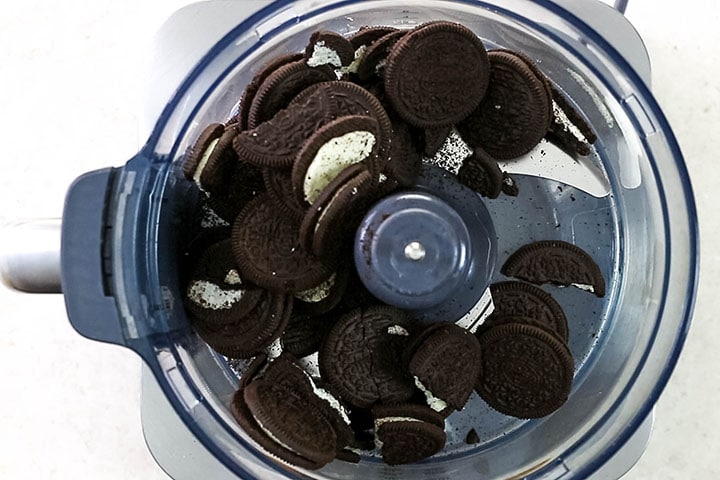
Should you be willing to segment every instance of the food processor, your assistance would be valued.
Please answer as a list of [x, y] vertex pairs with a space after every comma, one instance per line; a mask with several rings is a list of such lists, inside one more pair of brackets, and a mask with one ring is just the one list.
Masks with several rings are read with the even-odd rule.
[[[143, 358], [142, 415], [146, 442], [157, 462], [173, 478], [443, 479], [448, 478], [619, 478], [639, 459], [651, 430], [653, 408], [677, 360], [689, 326], [695, 294], [698, 259], [697, 221], [692, 191], [681, 154], [671, 130], [650, 92], [650, 66], [642, 40], [620, 12], [596, 0], [328, 0], [228, 1], [216, 0], [188, 6], [171, 17], [158, 34], [145, 115], [147, 143], [124, 167], [97, 170], [79, 177], [68, 190], [62, 222], [60, 256], [51, 247], [13, 252], [3, 258], [3, 276], [12, 286], [28, 291], [63, 291], [71, 325], [86, 338], [127, 346]], [[484, 201], [496, 236], [498, 263], [527, 242], [543, 239], [566, 240], [592, 252], [606, 278], [607, 294], [601, 299], [572, 288], [546, 287], [565, 309], [570, 325], [569, 345], [575, 359], [575, 380], [568, 402], [551, 416], [531, 421], [510, 418], [493, 411], [474, 394], [463, 411], [452, 414], [447, 421], [448, 446], [444, 451], [418, 464], [391, 467], [369, 454], [358, 465], [337, 461], [315, 472], [290, 467], [266, 454], [234, 421], [228, 407], [243, 367], [213, 352], [191, 329], [182, 305], [178, 259], [199, 202], [199, 191], [181, 175], [180, 163], [205, 125], [228, 118], [253, 74], [271, 57], [302, 50], [310, 34], [319, 28], [349, 34], [366, 25], [389, 25], [404, 28], [439, 19], [460, 22], [478, 34], [488, 48], [505, 48], [526, 52], [590, 122], [599, 137], [593, 155], [575, 160], [547, 141], [525, 156], [500, 165], [516, 179], [521, 195]], [[16, 234], [52, 237], [53, 225], [29, 224], [17, 226]], [[463, 438], [471, 426], [481, 438], [480, 444], [466, 445]], [[487, 281], [505, 280], [496, 267]]]

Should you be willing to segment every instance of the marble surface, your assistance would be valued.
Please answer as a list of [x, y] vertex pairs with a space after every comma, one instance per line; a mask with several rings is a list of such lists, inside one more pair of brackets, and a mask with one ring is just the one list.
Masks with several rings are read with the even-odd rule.
[[[29, 0], [0, 4], [0, 167], [0, 223], [22, 217], [59, 217], [66, 188], [79, 173], [106, 166], [121, 166], [138, 148], [137, 119], [143, 88], [142, 68], [138, 60], [151, 44], [153, 32], [169, 14], [189, 2], [185, 0], [70, 1]], [[5, 328], [0, 340], [0, 375], [5, 393], [0, 397], [0, 478], [37, 478], [168, 479], [145, 448], [140, 421], [140, 360], [124, 348], [88, 341], [75, 332], [66, 319], [62, 295], [29, 296], [0, 288], [0, 318]], [[720, 38], [717, 27], [720, 22], [716, 1], [686, 0], [680, 4], [666, 0], [631, 0], [627, 15], [643, 37], [652, 60], [654, 93], [678, 136], [693, 181], [699, 210], [702, 250], [701, 278], [693, 325], [680, 361], [657, 407], [656, 427], [645, 455], [626, 478], [630, 480], [705, 478], [720, 477], [716, 454], [720, 449], [720, 412], [713, 407], [720, 398], [720, 377], [717, 373], [717, 342], [720, 326], [714, 317], [719, 310], [720, 256], [715, 252], [720, 223], [715, 195], [720, 178], [715, 156], [720, 149]]]

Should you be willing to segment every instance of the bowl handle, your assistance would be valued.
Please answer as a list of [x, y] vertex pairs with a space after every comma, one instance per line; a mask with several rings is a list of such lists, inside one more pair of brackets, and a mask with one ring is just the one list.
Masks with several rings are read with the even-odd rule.
[[61, 230], [61, 247], [60, 252], [61, 280], [68, 316], [73, 327], [82, 335], [95, 340], [125, 345], [126, 343], [120, 321], [115, 299], [109, 289], [109, 256], [103, 247], [108, 247], [107, 239], [111, 229], [106, 222], [106, 200], [108, 192], [112, 191], [119, 169], [106, 168], [86, 173], [76, 179], [71, 186], [65, 200]]

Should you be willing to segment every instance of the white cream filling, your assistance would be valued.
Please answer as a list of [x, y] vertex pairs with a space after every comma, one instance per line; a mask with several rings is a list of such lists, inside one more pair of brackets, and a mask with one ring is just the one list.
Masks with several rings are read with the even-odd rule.
[[409, 336], [409, 332], [403, 327], [399, 325], [395, 325], [388, 327], [387, 332], [390, 335], [392, 335]]
[[336, 275], [334, 272], [328, 279], [316, 287], [294, 294], [295, 298], [308, 303], [316, 303], [321, 301], [329, 296], [332, 287], [334, 286]]
[[425, 395], [428, 406], [432, 409], [438, 412], [445, 410], [448, 406], [446, 402], [439, 398], [434, 396], [431, 391], [426, 388], [417, 376], [413, 376], [415, 384], [423, 393]]
[[421, 420], [411, 417], [393, 416], [395, 417], [386, 417], [376, 418], [374, 421], [375, 432], [385, 423], [398, 422], [418, 422]]
[[556, 119], [562, 126], [564, 130], [570, 133], [578, 140], [582, 142], [587, 142], [587, 140], [576, 125], [570, 121], [565, 112], [559, 106], [554, 100], [553, 103], [553, 112]]
[[244, 291], [240, 289], [234, 290], [224, 290], [217, 285], [207, 281], [199, 280], [192, 282], [188, 289], [188, 298], [201, 307], [214, 310], [229, 309], [242, 298]]
[[342, 62], [337, 52], [329, 47], [326, 46], [324, 41], [315, 43], [312, 56], [307, 61], [307, 65], [311, 67], [316, 67], [329, 64], [337, 68], [342, 67]]
[[487, 287], [478, 301], [471, 309], [471, 310], [455, 323], [459, 326], [475, 334], [479, 326], [483, 324], [487, 318], [491, 315], [495, 308], [490, 289], [491, 288]]
[[588, 292], [595, 293], [595, 289], [593, 285], [584, 284], [572, 283], [571, 286], [575, 287]]
[[226, 284], [233, 285], [241, 285], [242, 283], [241, 277], [236, 269], [230, 269], [227, 274], [224, 280]]
[[456, 176], [464, 160], [474, 153], [474, 150], [463, 140], [458, 132], [453, 128], [441, 147], [432, 158], [428, 157], [423, 157], [423, 163], [435, 165], [444, 169]]
[[315, 352], [307, 356], [301, 358], [297, 360], [297, 364], [311, 377], [320, 377], [318, 358], [318, 352]]
[[265, 350], [264, 353], [266, 354], [268, 363], [273, 360], [277, 358], [282, 354], [283, 350], [282, 344], [280, 338], [276, 338]]
[[198, 165], [193, 175], [193, 179], [197, 186], [202, 190], [200, 179], [201, 175], [207, 164], [212, 153], [219, 142], [220, 138], [217, 138], [210, 143], [204, 152]]
[[375, 135], [367, 131], [355, 131], [332, 139], [320, 148], [308, 168], [304, 178], [303, 187], [304, 198], [309, 204], [313, 204], [322, 190], [343, 170], [350, 165], [360, 162], [369, 156], [375, 144]]
[[339, 402], [336, 397], [329, 392], [321, 388], [315, 386], [313, 381], [313, 388], [314, 394], [323, 400], [330, 404], [333, 409], [339, 413], [345, 423], [348, 425], [351, 423], [347, 412], [343, 406]]
[[314, 394], [319, 398], [327, 402], [342, 418], [344, 422], [348, 425], [351, 423], [347, 412], [344, 407], [340, 404], [339, 400], [331, 393], [324, 389], [317, 387], [312, 377], [305, 371], [303, 371], [309, 380]]
[[280, 440], [269, 430], [260, 422], [258, 418], [253, 416], [257, 424], [264, 433], [271, 439], [276, 443], [282, 447], [298, 455], [300, 455], [299, 453], [284, 443]]
[[378, 62], [375, 67], [375, 73], [379, 75], [381, 75], [387, 63], [387, 59], [385, 58]]
[[359, 66], [362, 58], [367, 48], [367, 45], [361, 45], [354, 53], [354, 60], [347, 67], [343, 67], [340, 69], [341, 73], [356, 73]]
[[[325, 207], [324, 211], [320, 215], [317, 220], [314, 227], [314, 232], [318, 231], [320, 225], [323, 223], [327, 213], [331, 206], [341, 194], [345, 190], [346, 186], [342, 186], [337, 192], [336, 191], [333, 197], [328, 203]], [[320, 208], [317, 209], [320, 210]]]

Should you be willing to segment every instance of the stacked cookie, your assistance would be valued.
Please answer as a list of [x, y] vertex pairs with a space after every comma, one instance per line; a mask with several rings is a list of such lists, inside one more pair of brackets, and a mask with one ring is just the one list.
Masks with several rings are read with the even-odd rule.
[[[197, 236], [185, 250], [185, 305], [193, 327], [210, 348], [229, 358], [253, 359], [232, 402], [233, 415], [250, 436], [271, 454], [293, 465], [315, 470], [336, 458], [358, 462], [362, 451], [377, 449], [388, 464], [412, 463], [439, 452], [445, 446], [444, 418], [463, 407], [474, 390], [498, 411], [522, 418], [534, 418], [554, 412], [567, 398], [573, 379], [573, 361], [567, 343], [567, 323], [561, 308], [542, 290], [527, 283], [496, 284], [491, 290], [497, 310], [477, 333], [465, 330], [452, 319], [432, 325], [418, 325], [403, 310], [383, 304], [369, 294], [357, 276], [352, 259], [353, 235], [370, 206], [396, 190], [413, 187], [424, 161], [431, 163], [451, 135], [460, 135], [472, 150], [458, 160], [457, 180], [486, 197], [518, 194], [516, 183], [499, 168], [497, 161], [525, 154], [548, 136], [573, 155], [587, 155], [595, 136], [579, 114], [532, 62], [520, 53], [501, 50], [487, 52], [479, 38], [464, 26], [449, 22], [433, 22], [408, 30], [380, 27], [364, 28], [349, 38], [327, 30], [312, 34], [305, 52], [274, 58], [250, 81], [233, 116], [226, 122], [205, 126], [183, 163], [183, 174], [204, 193], [204, 213]], [[546, 242], [516, 253], [502, 272], [529, 282], [575, 285], [603, 296], [602, 276], [587, 253], [561, 242]], [[571, 118], [582, 135], [578, 137], [559, 120], [556, 110]], [[318, 371], [307, 371], [301, 359], [317, 354]]]

